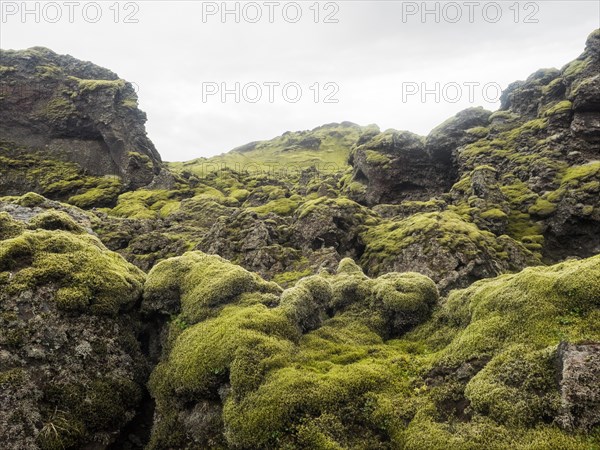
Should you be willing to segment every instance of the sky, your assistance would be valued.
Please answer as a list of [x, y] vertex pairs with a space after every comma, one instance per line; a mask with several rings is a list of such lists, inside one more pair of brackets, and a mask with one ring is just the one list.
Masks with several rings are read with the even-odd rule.
[[1, 0], [0, 48], [18, 50], [40, 45], [106, 67], [134, 84], [138, 92], [140, 108], [148, 114], [147, 131], [165, 161], [179, 161], [215, 155], [252, 141], [269, 139], [288, 131], [310, 129], [331, 122], [349, 121], [363, 125], [375, 123], [383, 130], [390, 128], [409, 130], [422, 135], [461, 110], [475, 105], [497, 110], [500, 91], [515, 80], [524, 79], [538, 68], [562, 66], [582, 54], [587, 35], [600, 26], [600, 1], [468, 1], [462, 2], [350, 1], [299, 1], [215, 2], [193, 1], [22, 2]]

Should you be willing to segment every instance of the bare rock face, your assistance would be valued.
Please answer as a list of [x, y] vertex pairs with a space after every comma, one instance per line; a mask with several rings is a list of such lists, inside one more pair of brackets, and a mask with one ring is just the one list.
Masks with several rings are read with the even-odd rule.
[[350, 161], [353, 167], [352, 184], [348, 190], [349, 197], [361, 203], [371, 206], [384, 203], [396, 204], [406, 200], [427, 200], [432, 197], [448, 191], [457, 178], [458, 168], [455, 162], [457, 148], [478, 140], [478, 136], [467, 131], [474, 128], [487, 126], [491, 112], [480, 108], [466, 108], [437, 127], [425, 138], [406, 131], [389, 130], [377, 134], [368, 129], [359, 140], [351, 155]]
[[477, 134], [467, 131], [479, 127], [486, 127], [489, 123], [489, 119], [491, 112], [480, 107], [475, 107], [463, 110], [433, 129], [426, 138], [426, 147], [428, 152], [434, 160], [444, 163], [448, 165], [454, 161], [456, 154], [458, 148], [478, 140]]
[[132, 85], [108, 70], [87, 62], [80, 61], [68, 55], [59, 55], [45, 48], [37, 47], [22, 51], [2, 51], [0, 73], [0, 133], [2, 141], [30, 152], [44, 152], [47, 158], [77, 163], [88, 173], [94, 175], [118, 175], [127, 188], [137, 188], [151, 183], [160, 170], [161, 158], [154, 146], [147, 136], [144, 126], [146, 115], [138, 109], [136, 93]]
[[438, 162], [432, 159], [426, 149], [424, 138], [408, 131], [389, 130], [376, 135], [369, 135], [359, 142], [366, 141], [353, 150], [350, 161], [353, 166], [352, 184], [349, 189], [348, 194], [353, 200], [369, 206], [381, 203], [398, 203], [404, 200], [426, 200], [448, 189], [453, 184], [452, 173], [446, 162]]
[[557, 359], [560, 380], [561, 400], [561, 411], [556, 422], [562, 427], [570, 430], [579, 429], [585, 431], [589, 431], [600, 423], [600, 344], [596, 343], [575, 345], [563, 342], [558, 346]]

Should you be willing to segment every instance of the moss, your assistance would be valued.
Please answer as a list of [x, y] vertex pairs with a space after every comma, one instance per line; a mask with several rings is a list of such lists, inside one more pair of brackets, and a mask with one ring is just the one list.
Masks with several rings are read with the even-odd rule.
[[91, 433], [123, 426], [127, 412], [137, 405], [141, 397], [141, 391], [138, 385], [127, 379], [115, 375], [110, 378], [106, 377], [93, 379], [85, 383], [62, 380], [58, 380], [46, 387], [44, 400], [53, 407], [48, 413], [44, 421], [44, 425], [38, 437], [38, 442], [42, 448], [66, 448], [60, 446], [82, 446], [84, 438]]
[[558, 114], [562, 114], [571, 111], [572, 107], [572, 101], [565, 100], [558, 102], [544, 111], [543, 115], [546, 117], [552, 116]]
[[575, 60], [563, 67], [562, 72], [563, 77], [569, 78], [575, 76], [580, 73], [589, 65], [590, 61], [588, 60]]
[[516, 345], [505, 350], [488, 363], [483, 370], [470, 380], [465, 389], [465, 396], [471, 403], [472, 408], [479, 413], [490, 417], [497, 422], [513, 426], [529, 426], [542, 421], [546, 418], [556, 415], [560, 402], [558, 392], [555, 387], [555, 373], [554, 368], [555, 348], [551, 348], [533, 351], [522, 345]]
[[0, 75], [3, 75], [11, 73], [16, 71], [16, 67], [12, 66], [8, 66], [0, 65]]
[[246, 200], [250, 194], [250, 193], [251, 192], [246, 189], [232, 189], [229, 195], [233, 198], [234, 198], [240, 202], [242, 202]]
[[[275, 364], [277, 354], [290, 352], [292, 343], [287, 339], [293, 338], [296, 332], [281, 314], [271, 311], [263, 305], [256, 305], [243, 308], [232, 306], [226, 307], [218, 317], [192, 326], [184, 331], [178, 338], [168, 360], [157, 367], [150, 381], [151, 388], [163, 401], [175, 392], [179, 395], [189, 393], [193, 395], [202, 394], [209, 395], [217, 389], [223, 377], [227, 375], [232, 365], [242, 363], [235, 360], [240, 348], [260, 350], [262, 358], [271, 358]], [[246, 377], [237, 379], [234, 377], [231, 381], [234, 389], [246, 390], [252, 387], [252, 382], [249, 386]]]
[[129, 165], [138, 168], [143, 167], [149, 170], [153, 170], [153, 164], [152, 159], [147, 155], [139, 152], [131, 151], [127, 154], [129, 158]]
[[160, 214], [168, 214], [175, 211], [178, 207], [170, 200], [171, 192], [164, 190], [151, 190], [142, 189], [122, 194], [118, 197], [117, 205], [111, 211], [112, 215], [134, 219], [151, 219], [155, 218]]
[[266, 204], [261, 206], [248, 208], [248, 210], [253, 211], [257, 213], [262, 215], [272, 213], [282, 216], [292, 215], [299, 205], [299, 202], [291, 199], [292, 198], [279, 198], [279, 199], [270, 201]]
[[27, 375], [26, 370], [19, 368], [14, 368], [0, 371], [0, 384], [3, 388], [16, 387], [21, 385], [25, 382]]
[[472, 136], [479, 138], [479, 139], [484, 138], [489, 134], [489, 128], [487, 127], [477, 126], [479, 127], [474, 127], [467, 130], [466, 129], [466, 133]]
[[582, 209], [582, 214], [585, 216], [590, 216], [593, 214], [594, 210], [594, 206], [590, 205], [585, 205]]
[[8, 283], [4, 288], [8, 293], [18, 293], [49, 284], [57, 288], [56, 299], [60, 308], [99, 314], [116, 315], [121, 309], [131, 307], [141, 294], [144, 277], [143, 273], [123, 260], [120, 256], [107, 250], [98, 239], [86, 234], [76, 235], [60, 230], [55, 231], [40, 230], [36, 231], [25, 231], [17, 237], [0, 242], [0, 272], [13, 272]]
[[51, 79], [60, 77], [63, 73], [62, 69], [57, 66], [53, 64], [47, 65], [39, 65], [35, 68], [37, 75], [43, 78], [47, 78]]
[[[159, 215], [159, 216], [163, 218], [168, 216], [180, 210], [181, 202], [173, 200], [174, 201], [165, 201], [164, 203], [160, 204]], [[159, 207], [155, 203], [154, 207]]]
[[67, 214], [65, 212], [53, 210], [48, 210], [33, 217], [29, 223], [29, 228], [34, 229], [57, 230], [62, 230], [77, 233], [82, 233], [86, 231]]
[[47, 200], [42, 196], [33, 192], [30, 192], [20, 197], [17, 202], [20, 205], [26, 207], [34, 207], [39, 206]]
[[277, 283], [285, 287], [292, 284], [304, 277], [311, 275], [312, 271], [310, 269], [306, 269], [302, 271], [293, 271], [278, 273], [274, 276], [272, 280]]
[[379, 152], [374, 151], [370, 150], [365, 150], [366, 159], [367, 163], [374, 166], [385, 166], [390, 163], [390, 159], [385, 155]]
[[120, 79], [116, 80], [97, 80], [81, 79], [74, 77], [69, 77], [77, 82], [80, 94], [85, 94], [93, 92], [97, 90], [104, 89], [116, 91], [123, 89], [125, 86], [125, 81]]
[[0, 241], [6, 239], [12, 238], [19, 235], [23, 230], [25, 228], [23, 224], [13, 219], [12, 216], [5, 212], [0, 212]]
[[138, 103], [137, 99], [133, 98], [125, 98], [122, 102], [121, 104], [126, 108], [131, 109], [137, 109], [138, 107]]
[[494, 209], [487, 210], [481, 213], [480, 216], [481, 218], [489, 220], [502, 220], [507, 218], [507, 217], [506, 213], [501, 210], [497, 208], [492, 208]]
[[48, 101], [45, 105], [42, 111], [41, 110], [41, 115], [47, 120], [52, 122], [59, 121], [64, 121], [77, 112], [75, 105], [69, 99], [62, 97], [55, 97]]
[[[186, 446], [185, 425], [178, 417], [179, 403], [214, 401], [227, 388], [220, 421], [206, 431], [225, 437], [222, 446], [249, 448], [389, 448], [446, 448], [451, 443], [459, 448], [477, 448], [493, 441], [498, 448], [522, 448], [557, 441], [571, 448], [585, 448], [589, 438], [579, 435], [568, 435], [544, 422], [556, 414], [558, 394], [554, 364], [556, 344], [563, 339], [572, 342], [598, 339], [598, 314], [600, 257], [529, 269], [521, 273], [479, 282], [464, 290], [454, 292], [429, 321], [428, 316], [438, 299], [435, 284], [418, 274], [392, 274], [370, 280], [351, 259], [343, 259], [335, 275], [325, 273], [300, 280], [294, 287], [283, 292], [279, 301], [250, 288], [204, 321], [180, 327], [167, 355], [153, 372], [150, 385], [163, 426], [153, 432], [153, 448], [163, 448], [177, 436], [176, 446]], [[462, 381], [443, 379], [425, 381], [434, 367], [442, 367], [445, 372], [481, 360], [484, 369]], [[459, 421], [446, 411], [447, 402], [471, 402], [469, 413]], [[386, 341], [390, 328], [402, 332], [418, 323], [417, 329]], [[198, 254], [186, 259], [201, 269], [206, 262]], [[171, 268], [176, 273], [189, 271], [181, 258]], [[165, 285], [174, 275], [163, 271], [163, 277], [154, 281]], [[568, 322], [559, 318], [575, 311], [576, 319]], [[168, 300], [170, 292], [160, 291], [158, 296]], [[204, 284], [213, 274], [206, 272]], [[220, 297], [219, 291], [205, 295]]]
[[[320, 175], [338, 172], [349, 167], [348, 158], [351, 149], [357, 142], [361, 134], [370, 128], [347, 123], [340, 124], [330, 124], [310, 130], [294, 132], [289, 132], [268, 141], [255, 142], [221, 155], [213, 157], [207, 159], [203, 158], [183, 163], [170, 163], [170, 167], [175, 171], [186, 171], [204, 177], [215, 172], [221, 174], [224, 168], [232, 170], [245, 175], [253, 176], [263, 175], [280, 180], [284, 178], [297, 181], [304, 170], [316, 169]], [[255, 186], [248, 184], [242, 187], [248, 189]]]
[[421, 245], [423, 254], [437, 251], [441, 248], [452, 253], [463, 253], [471, 258], [478, 254], [484, 254], [492, 258], [501, 258], [502, 245], [492, 233], [480, 229], [474, 224], [467, 221], [455, 212], [451, 211], [415, 214], [405, 219], [382, 222], [381, 225], [371, 227], [362, 234], [366, 247], [361, 260], [364, 265], [369, 267], [370, 273], [378, 273], [378, 266], [383, 263], [390, 264], [406, 249], [414, 245]]
[[386, 336], [397, 336], [407, 331], [416, 325], [425, 321], [429, 316], [438, 299], [438, 291], [434, 282], [421, 274], [413, 273], [391, 273], [383, 275], [375, 280], [372, 286], [374, 297], [371, 307], [376, 311], [380, 311], [385, 322], [385, 330], [382, 334]]
[[68, 202], [81, 208], [99, 207], [113, 205], [123, 188], [121, 181], [115, 177], [105, 177], [100, 180], [96, 186], [82, 193], [69, 197]]
[[553, 203], [557, 203], [561, 201], [564, 196], [573, 196], [586, 195], [597, 193], [598, 186], [600, 186], [600, 162], [595, 161], [582, 165], [569, 167], [563, 172], [559, 188], [545, 196], [547, 200]]
[[[456, 324], [457, 334], [452, 342], [444, 351], [444, 358], [457, 362], [493, 354], [505, 346], [522, 344], [533, 350], [540, 350], [556, 344], [561, 340], [577, 342], [583, 339], [597, 339], [596, 332], [585, 334], [584, 330], [592, 330], [595, 322], [593, 311], [597, 308], [600, 290], [597, 274], [600, 269], [600, 256], [581, 261], [570, 261], [550, 267], [528, 268], [515, 275], [506, 275], [496, 279], [477, 282], [467, 289], [452, 293], [440, 314], [448, 324]], [[588, 321], [592, 328], [584, 326], [565, 328], [557, 318], [573, 310], [578, 310], [582, 322]]]
[[244, 292], [277, 292], [281, 289], [276, 284], [265, 282], [256, 275], [217, 256], [207, 255], [200, 252], [188, 252], [182, 256], [159, 263], [150, 271], [144, 290], [144, 297], [147, 302], [158, 301], [176, 304], [174, 312], [179, 313], [179, 307], [183, 318], [187, 323], [195, 323], [215, 314], [218, 310], [227, 304], [236, 301], [237, 297]]
[[556, 204], [550, 202], [542, 198], [538, 198], [535, 204], [528, 209], [530, 214], [542, 217], [547, 217], [551, 215], [555, 212], [556, 208]]

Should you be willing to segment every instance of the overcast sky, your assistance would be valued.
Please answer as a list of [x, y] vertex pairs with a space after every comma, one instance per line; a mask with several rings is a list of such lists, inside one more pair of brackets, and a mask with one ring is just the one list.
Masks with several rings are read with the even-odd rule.
[[[428, 2], [426, 16], [421, 2], [382, 1], [290, 2], [227, 2], [228, 13], [223, 18], [223, 2], [179, 1], [94, 2], [27, 2], [29, 13], [23, 16], [23, 2], [2, 1], [1, 47], [7, 50], [41, 46], [107, 67], [138, 87], [140, 106], [148, 114], [147, 131], [166, 161], [177, 161], [218, 154], [251, 141], [271, 138], [290, 130], [309, 129], [330, 122], [350, 121], [363, 125], [375, 123], [382, 128], [406, 129], [424, 135], [442, 121], [466, 107], [480, 105], [493, 110], [497, 108], [498, 86], [505, 88], [510, 82], [525, 78], [540, 67], [560, 67], [582, 53], [587, 35], [600, 25], [599, 1], [479, 2]], [[224, 98], [220, 95], [223, 87], [230, 91]]]

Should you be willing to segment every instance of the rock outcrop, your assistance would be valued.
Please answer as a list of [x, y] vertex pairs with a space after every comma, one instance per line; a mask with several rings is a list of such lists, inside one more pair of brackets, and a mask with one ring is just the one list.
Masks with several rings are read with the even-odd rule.
[[16, 203], [0, 202], [0, 263], [0, 398], [0, 438], [5, 449], [105, 448], [117, 439], [123, 426], [137, 414], [149, 367], [137, 341], [136, 332], [140, 325], [135, 306], [141, 298], [145, 275], [118, 255], [107, 250], [95, 236], [89, 235], [85, 228], [90, 225], [77, 209], [60, 208], [34, 193], [18, 199]]
[[562, 427], [571, 430], [581, 429], [588, 432], [600, 424], [600, 371], [600, 343], [569, 344], [563, 341], [559, 346], [557, 354], [558, 371], [561, 393], [561, 407], [560, 414], [557, 420]]
[[40, 152], [48, 159], [54, 159], [76, 163], [88, 173], [95, 176], [113, 175], [122, 179], [126, 188], [137, 188], [151, 183], [161, 169], [161, 158], [145, 131], [146, 115], [137, 107], [137, 96], [132, 85], [108, 70], [87, 62], [80, 61], [70, 56], [59, 55], [45, 48], [36, 47], [23, 51], [2, 51], [0, 73], [0, 134], [3, 145], [16, 151], [22, 149], [28, 153]]

